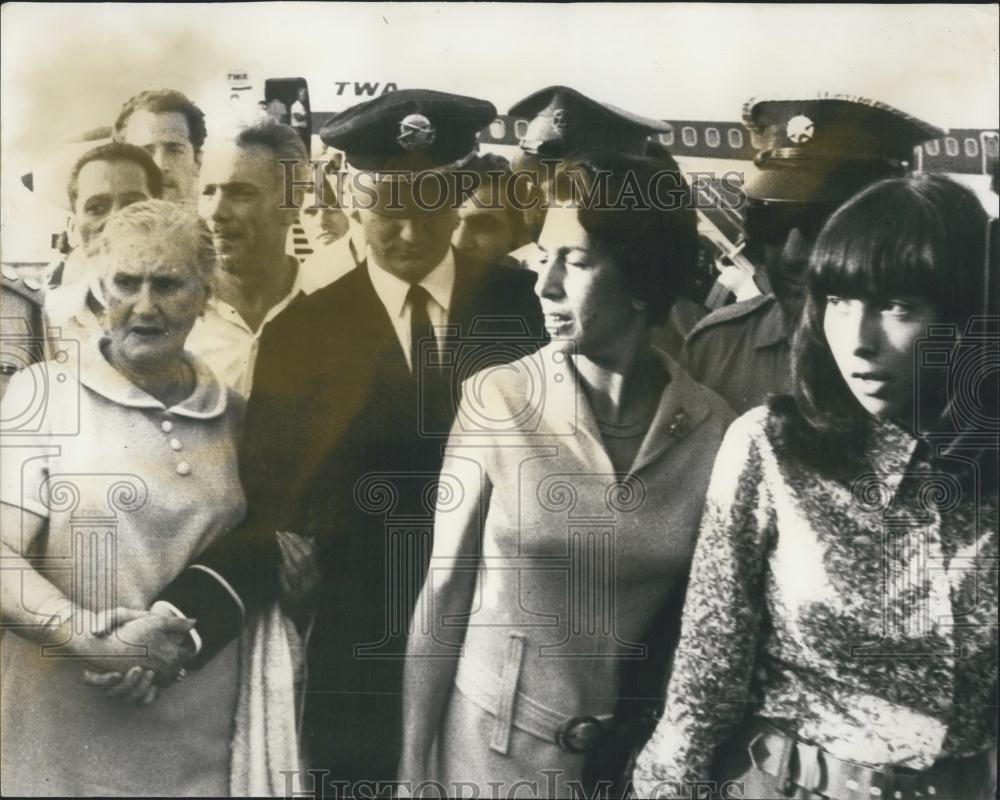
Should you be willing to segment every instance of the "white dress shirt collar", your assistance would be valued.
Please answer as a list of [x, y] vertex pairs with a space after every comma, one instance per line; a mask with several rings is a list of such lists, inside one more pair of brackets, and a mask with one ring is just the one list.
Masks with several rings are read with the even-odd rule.
[[[366, 268], [376, 294], [387, 312], [408, 365], [412, 372], [411, 351], [410, 308], [406, 301], [411, 284], [394, 275], [378, 265], [370, 248], [368, 248]], [[456, 274], [454, 257], [450, 248], [439, 264], [418, 283], [430, 294], [427, 312], [440, 348], [444, 326], [448, 325], [448, 316]]]
[[[379, 265], [370, 248], [367, 248], [367, 267], [370, 278], [377, 294], [392, 319], [404, 316], [406, 309], [406, 300], [411, 284], [403, 280]], [[419, 283], [447, 315], [455, 279], [455, 265], [452, 251], [450, 246], [445, 256]]]

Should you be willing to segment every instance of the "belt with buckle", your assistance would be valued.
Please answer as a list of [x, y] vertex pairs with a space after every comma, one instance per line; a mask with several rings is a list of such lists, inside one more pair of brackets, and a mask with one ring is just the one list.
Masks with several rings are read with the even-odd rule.
[[786, 796], [792, 796], [797, 786], [835, 800], [872, 800], [972, 800], [980, 794], [976, 786], [986, 786], [990, 778], [989, 760], [986, 752], [965, 758], [940, 760], [925, 771], [917, 771], [885, 765], [879, 766], [840, 759], [816, 746], [788, 734], [766, 722], [757, 722], [747, 751], [755, 768], [778, 779]]
[[[565, 751], [576, 754], [593, 752], [611, 739], [629, 735], [647, 729], [651, 732], [657, 720], [653, 710], [634, 718], [617, 718], [612, 714], [570, 716], [542, 704], [514, 687], [510, 697], [504, 697], [504, 679], [481, 669], [464, 669], [460, 668], [455, 680], [455, 687], [475, 705], [501, 721], [505, 718], [508, 726], [519, 729], [545, 741], [555, 744]], [[505, 754], [509, 741], [501, 741], [493, 748]]]
[[616, 718], [612, 715], [574, 717], [561, 724], [556, 732], [556, 741], [562, 749], [572, 753], [585, 753], [594, 751], [607, 741], [633, 735], [642, 731], [651, 733], [656, 724], [657, 714], [651, 709], [639, 717], [623, 719]]

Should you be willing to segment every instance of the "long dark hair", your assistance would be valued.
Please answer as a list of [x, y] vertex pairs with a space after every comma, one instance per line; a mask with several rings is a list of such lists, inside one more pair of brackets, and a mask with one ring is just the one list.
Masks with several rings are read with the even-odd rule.
[[[959, 341], [971, 318], [983, 308], [987, 214], [972, 191], [941, 175], [921, 174], [883, 180], [871, 185], [841, 206], [824, 225], [810, 256], [805, 307], [792, 346], [794, 405], [787, 397], [773, 404], [781, 440], [811, 465], [827, 473], [840, 473], [861, 461], [871, 417], [855, 399], [837, 367], [823, 329], [828, 295], [887, 299], [903, 296], [924, 296], [938, 308], [940, 324], [954, 326]], [[921, 413], [912, 422], [913, 431], [947, 431], [951, 427], [948, 381], [919, 379], [915, 407]]]

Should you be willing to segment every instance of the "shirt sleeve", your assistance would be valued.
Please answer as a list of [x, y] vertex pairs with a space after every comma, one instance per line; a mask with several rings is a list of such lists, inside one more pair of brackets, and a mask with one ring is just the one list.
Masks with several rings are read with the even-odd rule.
[[727, 432], [715, 463], [696, 549], [683, 613], [681, 637], [676, 654], [663, 718], [636, 763], [634, 779], [639, 796], [688, 796], [692, 784], [710, 779], [711, 764], [716, 752], [748, 712], [750, 685], [764, 617], [764, 577], [769, 544], [774, 528], [774, 514], [761, 453], [767, 409], [760, 407], [738, 419]]
[[48, 374], [44, 364], [36, 364], [14, 375], [9, 383], [0, 406], [0, 419], [2, 423], [2, 445], [0, 449], [0, 502], [24, 509], [47, 519], [50, 513], [44, 497], [44, 485], [50, 473], [50, 458], [54, 451], [49, 434], [51, 415], [58, 412], [58, 401], [50, 395], [52, 387], [48, 385]]

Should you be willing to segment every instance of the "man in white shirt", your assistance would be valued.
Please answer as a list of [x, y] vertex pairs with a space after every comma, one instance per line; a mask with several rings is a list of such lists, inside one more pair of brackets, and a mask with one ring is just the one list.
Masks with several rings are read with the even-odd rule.
[[198, 212], [211, 231], [218, 259], [215, 293], [204, 316], [189, 336], [188, 348], [202, 356], [228, 384], [248, 397], [252, 383], [253, 369], [263, 328], [301, 293], [310, 293], [325, 284], [321, 278], [305, 274], [295, 258], [286, 252], [287, 233], [296, 218], [298, 207], [284, 207], [284, 172], [279, 160], [292, 159], [304, 165], [308, 159], [298, 135], [290, 127], [267, 121], [247, 126], [220, 140], [210, 141], [203, 160], [199, 185]]
[[304, 87], [300, 87], [297, 92], [297, 98], [292, 104], [290, 109], [291, 117], [291, 125], [301, 137], [308, 149], [308, 143], [310, 120], [309, 111], [307, 107], [307, 89]]

